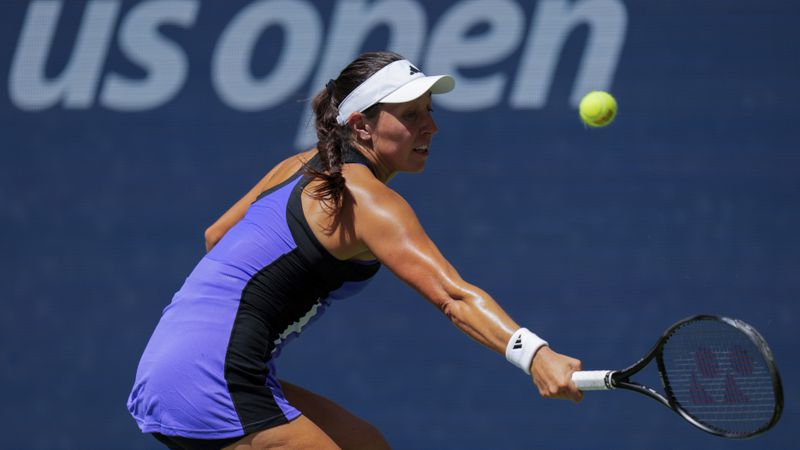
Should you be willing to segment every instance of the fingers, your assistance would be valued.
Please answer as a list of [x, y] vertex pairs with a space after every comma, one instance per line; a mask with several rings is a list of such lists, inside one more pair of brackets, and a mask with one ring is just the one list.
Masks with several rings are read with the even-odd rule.
[[571, 380], [570, 377], [553, 380], [551, 383], [542, 383], [538, 386], [540, 395], [546, 398], [570, 400], [578, 404], [583, 398], [583, 392], [579, 390]]
[[580, 360], [563, 355], [551, 351], [544, 353], [540, 366], [534, 375], [534, 381], [541, 395], [546, 398], [563, 399], [572, 401], [576, 403], [580, 402], [583, 398], [583, 394], [572, 381], [572, 374], [576, 371], [580, 371], [582, 366]]
[[579, 390], [575, 384], [572, 380], [572, 375], [574, 372], [582, 370], [582, 365], [581, 361], [576, 359], [572, 358], [571, 369], [568, 374], [569, 386], [569, 390], [570, 394], [568, 398], [574, 402], [579, 403], [583, 398], [583, 391]]

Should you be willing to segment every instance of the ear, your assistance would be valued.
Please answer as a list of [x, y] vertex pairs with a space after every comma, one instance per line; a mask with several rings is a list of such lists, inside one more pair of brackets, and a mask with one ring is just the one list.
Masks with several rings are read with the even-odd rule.
[[372, 124], [369, 122], [364, 114], [360, 112], [354, 112], [348, 119], [348, 124], [351, 128], [354, 137], [362, 141], [371, 141]]

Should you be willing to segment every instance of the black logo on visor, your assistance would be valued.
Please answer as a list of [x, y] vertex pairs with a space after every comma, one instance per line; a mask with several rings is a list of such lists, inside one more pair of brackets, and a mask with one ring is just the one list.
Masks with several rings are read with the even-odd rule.
[[417, 73], [421, 72], [421, 71], [412, 65], [410, 65], [410, 75], [413, 75]]

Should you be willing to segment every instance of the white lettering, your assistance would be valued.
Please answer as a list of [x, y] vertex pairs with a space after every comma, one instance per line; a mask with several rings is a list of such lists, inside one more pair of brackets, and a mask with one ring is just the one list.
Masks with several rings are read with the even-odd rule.
[[[453, 110], [467, 111], [489, 108], [499, 104], [507, 82], [507, 75], [499, 73], [484, 76], [480, 78], [459, 75], [459, 68], [477, 68], [501, 61], [517, 48], [522, 38], [524, 26], [523, 12], [519, 5], [508, 0], [472, 0], [459, 3], [446, 12], [433, 32], [429, 48], [429, 52], [423, 67], [425, 71], [432, 73], [449, 73], [457, 76], [457, 90], [455, 94], [436, 97], [436, 102]], [[488, 30], [476, 36], [467, 36], [469, 29], [482, 24], [488, 25]]]
[[[363, 50], [389, 49], [419, 63], [427, 73], [451, 73], [459, 79], [456, 93], [435, 98], [437, 104], [455, 111], [476, 111], [498, 106], [508, 90], [508, 106], [519, 110], [544, 108], [567, 40], [577, 28], [586, 25], [588, 33], [568, 102], [575, 107], [587, 90], [610, 90], [625, 38], [628, 17], [623, 0], [538, 0], [525, 37], [525, 17], [518, 0], [466, 0], [454, 2], [429, 31], [427, 15], [419, 0], [340, 0], [333, 5], [326, 37], [319, 9], [307, 0], [258, 0], [244, 6], [222, 32], [210, 56], [212, 88], [225, 104], [239, 111], [261, 111], [279, 106], [307, 85], [312, 98], [330, 78], [336, 78], [343, 67]], [[10, 68], [8, 86], [10, 101], [21, 110], [36, 111], [61, 105], [64, 109], [89, 109], [99, 94], [98, 103], [109, 110], [148, 111], [159, 107], [176, 98], [193, 68], [184, 49], [159, 31], [163, 25], [194, 27], [202, 1], [194, 0], [147, 0], [133, 4], [125, 17], [118, 18], [123, 0], [87, 0], [68, 58], [63, 63], [52, 49], [64, 6], [75, 7], [63, 0], [32, 0], [28, 7]], [[101, 80], [118, 19], [120, 26], [118, 45], [124, 56], [143, 70], [144, 76], [128, 77], [112, 70]], [[295, 139], [296, 146], [305, 148], [315, 143], [312, 109], [304, 108]], [[259, 44], [270, 45], [277, 56], [266, 75], [255, 75], [251, 66], [259, 60], [254, 52]], [[279, 30], [282, 34], [281, 44], [265, 42], [265, 31]], [[512, 81], [512, 54], [521, 50], [518, 67]], [[387, 42], [375, 42], [375, 32], [386, 30]], [[69, 35], [72, 29], [58, 33]]]
[[74, 109], [87, 108], [92, 105], [98, 82], [112, 36], [115, 20], [120, 7], [119, 1], [92, 1], [86, 7], [71, 58], [58, 77], [48, 80], [45, 75], [45, 68], [63, 2], [55, 1], [36, 1], [30, 4], [22, 29], [20, 40], [12, 62], [9, 85], [10, 98], [18, 108], [29, 111], [46, 109], [63, 100], [64, 107]]
[[162, 0], [143, 3], [136, 6], [127, 16], [121, 27], [120, 46], [127, 56], [145, 69], [149, 76], [141, 80], [131, 80], [114, 73], [108, 74], [100, 98], [100, 103], [112, 109], [127, 111], [138, 111], [156, 108], [173, 98], [184, 84], [187, 74], [188, 63], [182, 49], [159, 34], [157, 29], [164, 24], [175, 24], [187, 27], [193, 25], [197, 14], [199, 4], [192, 0]]
[[[340, 1], [336, 6], [332, 15], [331, 24], [323, 59], [312, 81], [309, 96], [314, 96], [326, 83], [328, 79], [338, 77], [339, 71], [359, 54], [370, 32], [380, 26], [389, 26], [389, 42], [386, 48], [401, 54], [412, 61], [418, 60], [427, 28], [427, 19], [424, 11], [417, 2], [406, 0], [387, 0], [381, 1], [359, 0]], [[298, 148], [306, 148], [317, 143], [313, 125], [313, 115], [310, 108], [305, 108], [301, 120], [295, 143]]]
[[577, 106], [585, 93], [591, 90], [606, 90], [610, 87], [624, 41], [627, 22], [627, 14], [624, 4], [619, 0], [586, 0], [575, 2], [564, 0], [543, 0], [538, 3], [525, 51], [522, 56], [516, 84], [513, 90], [509, 101], [512, 107], [523, 109], [534, 109], [541, 108], [545, 105], [547, 98], [563, 47], [569, 35], [579, 24], [588, 23], [590, 27], [589, 37], [570, 97], [570, 105]]
[[[286, 100], [306, 79], [316, 61], [321, 44], [322, 21], [317, 11], [305, 1], [269, 0], [251, 4], [238, 14], [223, 33], [214, 53], [212, 64], [212, 81], [221, 98], [230, 106], [245, 111], [255, 111], [270, 108]], [[284, 33], [285, 42], [277, 62], [270, 75], [262, 79], [254, 79], [249, 66], [256, 43], [264, 30], [271, 26], [280, 26]]]

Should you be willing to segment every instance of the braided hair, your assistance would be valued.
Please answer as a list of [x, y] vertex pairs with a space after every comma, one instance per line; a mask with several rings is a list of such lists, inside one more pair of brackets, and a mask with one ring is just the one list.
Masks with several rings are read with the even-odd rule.
[[[313, 178], [318, 178], [323, 181], [315, 188], [311, 190], [312, 197], [323, 202], [335, 211], [341, 206], [346, 183], [341, 172], [345, 148], [351, 145], [351, 130], [347, 123], [341, 125], [337, 124], [338, 106], [341, 101], [368, 78], [390, 63], [404, 59], [401, 55], [391, 52], [369, 52], [362, 54], [343, 69], [337, 78], [328, 82], [326, 86], [313, 99], [312, 106], [315, 116], [315, 125], [318, 142], [317, 147], [323, 170], [318, 170], [306, 165], [305, 173]], [[368, 117], [372, 117], [378, 112], [376, 105], [363, 112]]]

